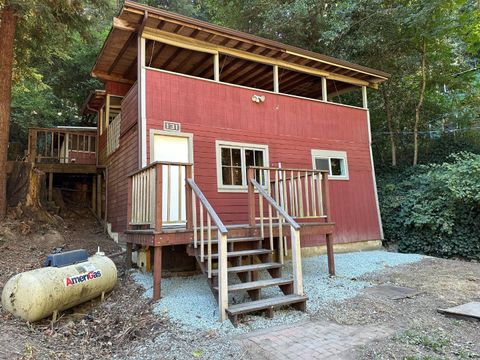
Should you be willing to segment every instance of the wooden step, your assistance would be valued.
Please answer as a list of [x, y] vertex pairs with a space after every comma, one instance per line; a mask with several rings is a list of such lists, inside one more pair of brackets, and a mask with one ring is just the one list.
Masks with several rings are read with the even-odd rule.
[[236, 316], [253, 312], [267, 309], [271, 309], [275, 307], [305, 302], [309, 299], [305, 296], [295, 295], [285, 295], [278, 297], [258, 300], [239, 304], [231, 305], [226, 310], [229, 316]]
[[[267, 270], [270, 269], [282, 268], [283, 266], [282, 264], [274, 262], [271, 262], [267, 263], [262, 263], [250, 265], [245, 265], [232, 267], [228, 267], [227, 271], [231, 273], [239, 273], [253, 271]], [[212, 271], [212, 275], [217, 276], [218, 274], [218, 269], [213, 269]]]
[[[255, 249], [253, 250], [247, 250], [235, 251], [227, 252], [227, 257], [229, 258], [233, 257], [248, 256], [261, 255], [270, 254], [274, 251], [266, 249]], [[212, 259], [214, 259], [218, 258], [218, 254], [212, 254]]]
[[[245, 291], [259, 289], [274, 286], [279, 286], [291, 284], [293, 283], [293, 280], [289, 278], [275, 278], [271, 279], [261, 280], [256, 281], [241, 283], [228, 286], [228, 292], [241, 291]], [[218, 291], [218, 286], [213, 288]]]
[[[250, 242], [255, 242], [263, 240], [263, 238], [259, 237], [241, 237], [239, 238], [227, 238], [227, 243], [231, 243]], [[218, 240], [216, 239], [212, 239], [211, 243], [213, 244], [211, 245], [216, 245], [218, 244]], [[207, 245], [207, 241], [205, 241], [204, 243], [205, 247]]]

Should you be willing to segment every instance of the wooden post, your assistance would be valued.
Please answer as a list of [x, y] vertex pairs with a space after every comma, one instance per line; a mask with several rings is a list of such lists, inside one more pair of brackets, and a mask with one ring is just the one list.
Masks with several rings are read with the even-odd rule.
[[132, 215], [132, 188], [133, 184], [131, 183], [133, 182], [131, 176], [128, 177], [127, 194], [127, 229], [128, 229], [132, 226], [130, 226]]
[[293, 276], [294, 284], [293, 282], [294, 290], [294, 294], [299, 295], [304, 295], [303, 288], [302, 267], [301, 256], [300, 231], [295, 229], [291, 226], [291, 246], [292, 256]]
[[324, 214], [326, 217], [325, 216], [325, 220], [327, 223], [330, 219], [330, 205], [329, 188], [329, 184], [328, 177], [329, 173], [327, 172], [322, 172], [322, 180], [323, 184], [322, 189], [323, 209]]
[[368, 109], [367, 91], [367, 87], [366, 86], [362, 86], [362, 104], [364, 109]]
[[102, 213], [102, 176], [101, 174], [97, 174], [97, 203], [96, 210], [98, 218], [101, 219]]
[[278, 65], [274, 65], [273, 68], [273, 90], [275, 93], [279, 93], [279, 80]]
[[95, 214], [96, 212], [96, 191], [97, 193], [96, 186], [96, 181], [95, 176], [92, 176], [92, 201], [91, 199], [92, 205], [92, 209]]
[[154, 262], [153, 273], [154, 271], [153, 278], [153, 299], [158, 301], [161, 297], [161, 283], [162, 261], [162, 247], [160, 246], [155, 246], [154, 249]]
[[335, 265], [334, 260], [333, 241], [333, 234], [326, 234], [326, 245], [327, 249], [328, 267], [330, 276], [335, 276]]
[[132, 267], [132, 243], [128, 243], [127, 241], [126, 246], [126, 268], [129, 269]]
[[53, 199], [53, 173], [51, 172], [49, 173], [48, 186], [48, 201], [52, 201]]
[[186, 206], [186, 228], [189, 232], [193, 230], [193, 223], [192, 202], [192, 191], [191, 191], [189, 186], [187, 180], [192, 178], [192, 165], [186, 165], [185, 168], [185, 188], [186, 200], [185, 198]]
[[36, 162], [37, 152], [37, 130], [29, 130], [29, 134], [30, 133], [28, 142], [29, 142], [28, 148], [29, 150], [29, 162], [34, 163]]
[[322, 100], [326, 102], [328, 101], [327, 86], [327, 79], [324, 77], [321, 78], [322, 96]]
[[162, 201], [163, 183], [162, 185], [163, 179], [163, 165], [158, 164], [154, 166], [156, 170], [155, 173], [155, 230], [160, 231], [162, 227]]
[[218, 285], [219, 289], [218, 292], [219, 314], [220, 321], [226, 320], [227, 316], [226, 311], [225, 311], [228, 307], [228, 286], [227, 253], [227, 234], [222, 234], [219, 230], [217, 235], [218, 241]]
[[255, 196], [254, 187], [250, 180], [254, 178], [254, 169], [252, 168], [248, 168], [247, 176], [248, 190], [248, 200], [249, 220], [249, 224], [251, 227], [255, 227], [256, 223], [255, 214]]
[[220, 71], [219, 58], [219, 54], [217, 53], [215, 54], [214, 55], [213, 61], [214, 71], [214, 80], [217, 82], [221, 81], [220, 80]]

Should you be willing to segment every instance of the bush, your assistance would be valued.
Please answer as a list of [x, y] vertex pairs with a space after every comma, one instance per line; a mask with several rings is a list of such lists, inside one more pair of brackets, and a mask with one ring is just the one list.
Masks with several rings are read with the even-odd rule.
[[449, 157], [448, 162], [415, 167], [379, 180], [379, 193], [386, 243], [397, 243], [399, 251], [420, 253], [443, 257], [457, 257], [480, 260], [480, 155], [469, 153], [460, 153]]

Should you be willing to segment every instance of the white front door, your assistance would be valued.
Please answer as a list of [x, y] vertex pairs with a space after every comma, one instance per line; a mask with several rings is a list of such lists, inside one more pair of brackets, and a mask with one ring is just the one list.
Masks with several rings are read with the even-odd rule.
[[[180, 226], [184, 225], [186, 221], [185, 190], [185, 167], [176, 165], [163, 165], [162, 170], [163, 174], [162, 185], [162, 221], [165, 226]], [[187, 134], [182, 136], [161, 134], [158, 133], [153, 135], [153, 161], [180, 163], [191, 163], [191, 137]]]

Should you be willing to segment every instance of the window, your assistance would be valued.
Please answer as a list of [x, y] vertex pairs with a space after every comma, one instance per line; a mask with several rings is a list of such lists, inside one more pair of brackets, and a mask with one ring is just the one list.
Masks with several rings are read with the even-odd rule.
[[348, 172], [347, 155], [345, 151], [318, 150], [312, 150], [312, 157], [313, 165], [314, 169], [321, 170], [329, 170], [329, 179], [348, 180], [349, 178]]
[[[247, 189], [247, 169], [251, 166], [268, 166], [268, 146], [264, 145], [216, 141], [217, 155], [217, 180], [219, 189], [234, 191], [238, 190], [242, 191]], [[261, 171], [257, 168], [255, 175], [256, 180], [265, 186], [266, 180]]]

